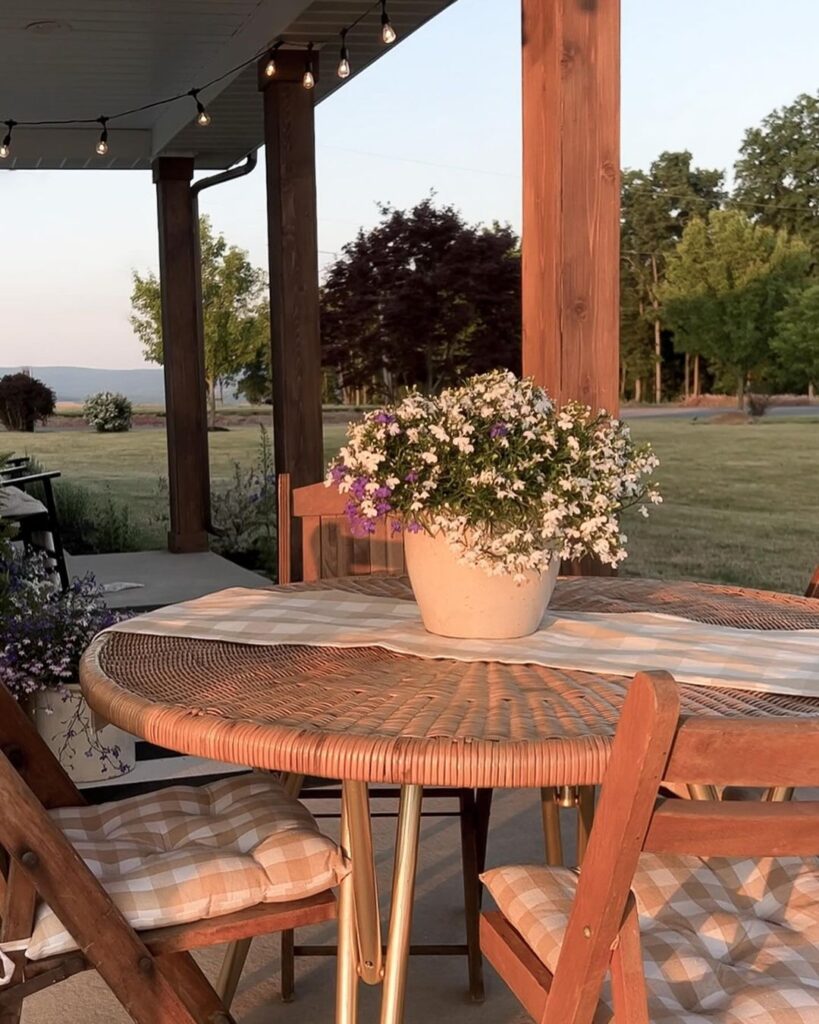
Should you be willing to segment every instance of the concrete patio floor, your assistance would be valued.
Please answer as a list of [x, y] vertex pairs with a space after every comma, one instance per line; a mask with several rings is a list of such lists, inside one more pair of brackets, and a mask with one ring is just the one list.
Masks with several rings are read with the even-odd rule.
[[[284, 1005], [279, 998], [279, 963], [278, 940], [276, 936], [255, 941], [232, 1010], [239, 1024], [333, 1024], [335, 965], [334, 958], [314, 958], [297, 960], [296, 999]], [[410, 963], [405, 1024], [523, 1024], [530, 1019], [486, 964], [487, 1001], [480, 1005], [468, 1001], [465, 958], [459, 957], [413, 957]], [[420, 943], [463, 941], [458, 818], [424, 818], [423, 823], [413, 940]], [[90, 972], [72, 978], [27, 1000], [22, 1024], [128, 1024], [130, 1019], [97, 976]], [[489, 839], [488, 864], [543, 862], [543, 844], [537, 791], [496, 791]], [[375, 819], [376, 852], [382, 898], [386, 895], [392, 859], [395, 819]], [[359, 1024], [377, 1024], [379, 1016], [379, 990], [360, 986]], [[322, 942], [334, 940], [334, 926], [326, 925], [300, 932], [296, 941]], [[221, 961], [221, 948], [200, 957], [208, 975], [213, 976]], [[570, 817], [564, 817], [564, 843], [569, 855], [573, 852]], [[336, 834], [336, 820], [323, 820], [323, 826], [329, 834]], [[316, 812], [327, 808], [314, 805]]]
[[272, 586], [269, 579], [243, 568], [212, 552], [173, 554], [165, 550], [154, 550], [96, 555], [65, 556], [70, 577], [83, 576], [90, 571], [100, 585], [139, 584], [135, 587], [107, 592], [105, 596], [106, 604], [111, 608], [141, 611], [197, 598], [226, 588], [239, 587], [254, 588]]

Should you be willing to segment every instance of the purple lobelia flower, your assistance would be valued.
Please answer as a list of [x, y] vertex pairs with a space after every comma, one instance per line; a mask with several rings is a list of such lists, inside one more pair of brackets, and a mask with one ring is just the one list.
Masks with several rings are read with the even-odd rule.
[[496, 422], [490, 429], [490, 437], [494, 439], [495, 438], [505, 437], [509, 433], [509, 429], [508, 425], [502, 422]]

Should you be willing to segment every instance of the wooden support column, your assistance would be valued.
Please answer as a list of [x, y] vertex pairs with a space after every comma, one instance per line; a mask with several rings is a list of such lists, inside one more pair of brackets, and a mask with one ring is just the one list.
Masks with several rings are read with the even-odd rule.
[[522, 0], [523, 148], [522, 310], [523, 322], [523, 369], [561, 401], [573, 399], [616, 413], [619, 406], [619, 237], [620, 207], [619, 106], [620, 0]]
[[[276, 57], [277, 74], [272, 78], [265, 76], [266, 57], [259, 62], [259, 87], [263, 91], [267, 200], [275, 468], [278, 473], [289, 473], [293, 488], [319, 481], [323, 475], [323, 456], [316, 180], [314, 127], [314, 93], [301, 85], [307, 57], [305, 51], [279, 50]], [[299, 520], [294, 521], [291, 543], [293, 579], [301, 579], [301, 545]], [[313, 74], [318, 77], [318, 59], [313, 60]]]
[[169, 549], [174, 552], [207, 551], [210, 514], [210, 491], [198, 225], [198, 204], [190, 186], [193, 173], [193, 158], [163, 158], [154, 161], [153, 176], [157, 188], [164, 371], [166, 406], [170, 514]]

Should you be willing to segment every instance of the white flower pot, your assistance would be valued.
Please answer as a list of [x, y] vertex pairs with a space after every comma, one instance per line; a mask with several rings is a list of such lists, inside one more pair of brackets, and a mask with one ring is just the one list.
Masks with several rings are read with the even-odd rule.
[[78, 684], [68, 684], [63, 691], [47, 690], [37, 693], [32, 700], [34, 721], [38, 731], [74, 782], [93, 782], [117, 778], [130, 772], [135, 766], [135, 737], [110, 724], [98, 729], [94, 714], [85, 701]]
[[439, 635], [462, 638], [511, 638], [529, 635], [537, 629], [543, 617], [554, 588], [559, 569], [559, 557], [553, 557], [545, 573], [529, 572], [524, 583], [517, 583], [511, 575], [490, 576], [483, 569], [461, 563], [442, 533], [432, 534], [422, 531], [417, 533], [405, 532], [405, 563], [426, 630]]

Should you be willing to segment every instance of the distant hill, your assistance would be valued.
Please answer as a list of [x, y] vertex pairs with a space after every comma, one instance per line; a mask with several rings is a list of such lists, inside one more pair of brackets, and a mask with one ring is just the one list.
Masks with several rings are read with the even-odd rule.
[[[89, 395], [106, 390], [124, 393], [134, 404], [155, 404], [164, 405], [163, 371], [161, 367], [128, 370], [79, 367], [27, 366], [26, 370], [55, 390], [58, 401], [71, 402], [82, 402]], [[11, 367], [0, 367], [0, 375], [20, 372], [21, 366]]]

